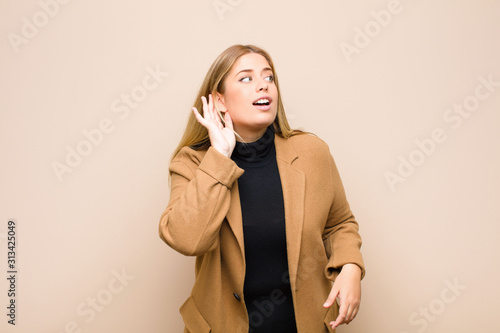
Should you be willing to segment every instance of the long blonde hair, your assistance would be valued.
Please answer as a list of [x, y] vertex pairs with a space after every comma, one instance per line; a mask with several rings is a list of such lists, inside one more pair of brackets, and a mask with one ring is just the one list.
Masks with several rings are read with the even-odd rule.
[[[274, 65], [270, 56], [265, 50], [253, 45], [233, 45], [225, 50], [218, 56], [209, 69], [195, 99], [193, 106], [203, 115], [203, 105], [201, 99], [202, 96], [208, 97], [209, 93], [216, 97], [216, 92], [224, 94], [225, 90], [224, 82], [227, 75], [230, 71], [237, 60], [243, 55], [251, 53], [256, 53], [262, 55], [268, 62], [272, 70], [278, 94], [277, 107], [277, 114], [273, 123], [276, 133], [285, 138], [298, 134], [307, 133], [301, 130], [292, 130], [289, 125], [282, 102], [277, 75], [276, 75]], [[185, 146], [189, 146], [196, 150], [204, 150], [211, 146], [207, 129], [198, 122], [192, 111], [191, 111], [184, 134], [179, 144], [172, 155], [171, 160], [173, 160], [179, 151]]]

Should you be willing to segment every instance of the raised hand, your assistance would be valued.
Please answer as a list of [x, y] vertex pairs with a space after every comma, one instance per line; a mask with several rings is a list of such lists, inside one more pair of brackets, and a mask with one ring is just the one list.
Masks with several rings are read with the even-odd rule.
[[208, 130], [211, 144], [215, 149], [227, 157], [230, 157], [234, 148], [236, 143], [236, 139], [233, 128], [233, 124], [229, 112], [225, 112], [224, 117], [225, 127], [218, 113], [215, 109], [212, 95], [210, 93], [208, 103], [205, 96], [201, 97], [203, 105], [203, 117], [195, 107], [192, 108], [195, 116], [199, 123]]

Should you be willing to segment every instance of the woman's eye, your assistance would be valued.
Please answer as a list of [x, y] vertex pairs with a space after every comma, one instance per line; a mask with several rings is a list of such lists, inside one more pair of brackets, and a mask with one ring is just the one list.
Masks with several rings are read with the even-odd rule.
[[269, 82], [273, 82], [274, 80], [274, 76], [272, 75], [269, 76], [268, 75], [265, 79], [269, 81]]
[[238, 81], [244, 82], [248, 82], [252, 79], [249, 77], [244, 77], [242, 78]]

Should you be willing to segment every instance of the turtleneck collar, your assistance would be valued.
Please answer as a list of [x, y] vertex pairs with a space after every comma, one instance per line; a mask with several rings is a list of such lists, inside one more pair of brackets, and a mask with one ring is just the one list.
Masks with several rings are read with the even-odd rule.
[[256, 141], [248, 143], [245, 143], [237, 141], [231, 157], [238, 165], [245, 166], [260, 166], [268, 163], [273, 157], [275, 158], [276, 154], [274, 142], [275, 134], [274, 125], [270, 124], [267, 128], [263, 136]]

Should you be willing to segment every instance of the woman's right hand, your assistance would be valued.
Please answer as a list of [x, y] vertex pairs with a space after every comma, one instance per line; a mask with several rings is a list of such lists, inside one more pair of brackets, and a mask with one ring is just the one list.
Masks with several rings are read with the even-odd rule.
[[223, 125], [218, 113], [215, 109], [212, 96], [210, 93], [208, 104], [205, 96], [201, 97], [203, 105], [203, 117], [195, 107], [192, 108], [195, 116], [199, 123], [206, 128], [207, 128], [211, 144], [215, 149], [227, 157], [230, 157], [234, 149], [236, 142], [236, 138], [233, 129], [233, 124], [229, 112], [225, 112], [224, 117], [225, 127]]

